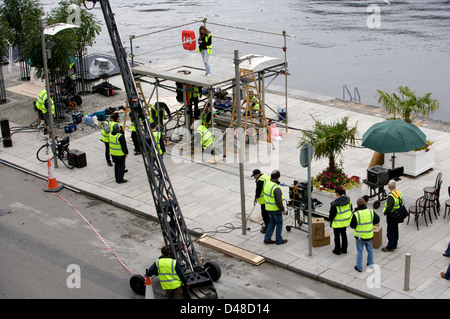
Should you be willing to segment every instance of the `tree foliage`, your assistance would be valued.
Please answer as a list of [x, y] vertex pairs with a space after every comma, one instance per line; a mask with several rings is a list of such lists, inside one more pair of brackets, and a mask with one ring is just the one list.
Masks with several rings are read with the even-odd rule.
[[336, 157], [345, 149], [348, 144], [352, 145], [356, 145], [357, 129], [357, 124], [353, 127], [348, 126], [349, 117], [343, 117], [340, 121], [336, 121], [330, 124], [324, 123], [314, 118], [315, 124], [311, 130], [303, 132], [303, 136], [302, 136], [298, 146], [300, 147], [308, 142], [312, 145], [315, 159], [328, 158], [330, 171], [336, 171], [337, 167], [336, 162]]
[[415, 120], [417, 116], [429, 117], [433, 112], [439, 109], [439, 101], [432, 98], [432, 93], [427, 93], [421, 97], [417, 96], [416, 92], [405, 86], [399, 86], [398, 89], [399, 95], [395, 93], [390, 94], [380, 90], [377, 90], [378, 102], [395, 118], [399, 117], [406, 122], [411, 123]]
[[10, 28], [11, 32], [4, 34], [2, 32], [2, 37], [7, 39], [12, 46], [17, 46], [21, 49], [25, 44], [27, 35], [32, 29], [34, 24], [45, 14], [40, 4], [39, 0], [4, 0], [2, 5], [0, 7], [0, 14], [1, 18]]
[[[58, 3], [58, 7], [52, 9], [50, 13], [44, 18], [44, 27], [58, 23], [79, 23], [79, 28], [63, 30], [54, 35], [50, 36], [46, 35], [47, 48], [52, 53], [48, 60], [48, 66], [51, 77], [59, 74], [64, 75], [67, 71], [75, 56], [80, 56], [84, 47], [92, 45], [96, 36], [101, 32], [101, 24], [92, 13], [87, 12], [82, 5], [83, 0], [62, 0]], [[22, 47], [24, 56], [29, 63], [36, 68], [38, 78], [43, 76], [43, 63], [41, 37], [41, 33], [39, 25], [40, 19], [44, 17], [44, 11], [40, 4], [39, 0], [4, 0], [4, 4], [0, 8], [0, 12], [2, 17], [13, 31], [13, 33], [8, 40], [14, 45], [18, 45]], [[72, 16], [74, 16], [74, 12], [79, 13], [74, 21], [69, 21]]]

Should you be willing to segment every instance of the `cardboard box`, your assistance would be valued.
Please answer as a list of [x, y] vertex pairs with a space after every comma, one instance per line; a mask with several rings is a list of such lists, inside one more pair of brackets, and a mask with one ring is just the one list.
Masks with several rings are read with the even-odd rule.
[[374, 234], [372, 244], [373, 244], [373, 248], [377, 249], [378, 248], [382, 245], [382, 227], [377, 224], [378, 225], [374, 225], [373, 230]]
[[314, 239], [313, 237], [312, 243], [312, 247], [316, 247], [328, 245], [330, 244], [330, 235], [326, 233], [325, 232], [323, 238], [319, 239]]
[[312, 240], [320, 240], [324, 238], [325, 236], [325, 227], [324, 218], [313, 218], [311, 219], [312, 231]]

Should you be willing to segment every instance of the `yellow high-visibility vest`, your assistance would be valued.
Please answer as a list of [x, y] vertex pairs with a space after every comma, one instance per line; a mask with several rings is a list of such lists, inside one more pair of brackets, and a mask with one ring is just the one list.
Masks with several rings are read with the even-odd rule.
[[[212, 34], [210, 33], [206, 35], [205, 36], [205, 41], [208, 42], [208, 39], [211, 38], [211, 44], [206, 46], [207, 50], [207, 54], [212, 54]], [[200, 49], [200, 45], [198, 48], [198, 52], [202, 51]]]
[[[36, 102], [36, 108], [42, 111], [43, 114], [46, 114], [48, 111], [46, 107], [45, 103], [47, 99], [47, 93], [46, 89], [42, 89], [40, 93], [37, 101]], [[53, 114], [55, 114], [55, 106], [53, 100], [50, 98], [52, 113]]]
[[366, 209], [362, 210], [358, 210], [353, 213], [356, 215], [357, 225], [355, 229], [354, 230], [354, 236], [363, 239], [369, 239], [373, 238], [373, 227], [374, 211], [371, 209]]
[[270, 177], [266, 175], [262, 174], [261, 174], [257, 180], [255, 184], [256, 184], [255, 186], [256, 188], [258, 183], [261, 179], [262, 180], [264, 181], [264, 185], [260, 195], [259, 195], [258, 199], [258, 203], [262, 205], [263, 204], [265, 204], [264, 197], [264, 187], [266, 182], [270, 180]]
[[196, 131], [197, 134], [198, 132], [201, 136], [201, 142], [203, 149], [204, 149], [211, 145], [214, 141], [214, 137], [208, 129], [203, 125], [199, 125]]
[[[394, 205], [392, 210], [396, 210], [400, 208], [400, 201], [402, 198], [402, 192], [398, 191], [395, 191], [398, 197], [394, 196], [394, 195], [391, 191], [388, 195], [388, 197], [391, 196], [394, 200]], [[384, 206], [383, 213], [384, 213], [387, 207], [387, 199]]]
[[340, 228], [349, 226], [351, 221], [352, 214], [351, 207], [351, 203], [341, 206], [336, 206], [337, 213], [333, 220], [332, 224], [332, 228]]
[[158, 277], [161, 283], [161, 287], [165, 290], [170, 290], [175, 289], [181, 286], [182, 282], [179, 277], [176, 273], [175, 269], [176, 265], [176, 260], [169, 258], [161, 258], [156, 261], [156, 265], [158, 272]]
[[154, 131], [152, 132], [154, 137], [155, 143], [156, 143], [155, 148], [158, 150], [159, 154], [162, 154], [162, 150], [161, 147], [160, 142], [162, 135], [160, 131]]
[[[265, 184], [263, 189], [265, 205], [265, 209], [268, 211], [276, 211], [280, 210], [276, 202], [274, 194], [275, 189], [278, 188], [281, 190], [280, 186], [270, 180], [267, 180]], [[282, 196], [282, 201], [283, 199], [283, 194]]]
[[119, 137], [123, 135], [120, 133], [118, 133], [115, 135], [110, 134], [109, 137], [109, 141], [110, 155], [115, 156], [124, 156], [125, 154], [123, 151], [119, 141]]

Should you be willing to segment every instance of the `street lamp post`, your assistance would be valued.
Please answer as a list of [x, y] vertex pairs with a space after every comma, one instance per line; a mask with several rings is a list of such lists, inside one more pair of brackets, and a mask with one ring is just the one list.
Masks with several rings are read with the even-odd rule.
[[45, 29], [43, 23], [43, 19], [40, 19], [40, 27], [41, 37], [42, 51], [44, 71], [45, 81], [45, 85], [47, 93], [47, 98], [45, 102], [46, 107], [48, 116], [51, 135], [52, 143], [52, 150], [54, 161], [54, 167], [58, 169], [57, 157], [56, 155], [55, 136], [53, 128], [53, 112], [50, 101], [50, 92], [48, 75], [47, 54], [45, 39]]
[[54, 161], [54, 167], [58, 168], [57, 158], [56, 153], [55, 136], [54, 131], [54, 123], [53, 112], [51, 104], [49, 101], [50, 99], [50, 91], [49, 84], [48, 71], [47, 58], [48, 60], [45, 38], [45, 34], [53, 35], [64, 29], [78, 27], [77, 25], [60, 23], [52, 25], [44, 29], [44, 24], [43, 19], [40, 19], [40, 26], [41, 40], [43, 61], [45, 81], [45, 85], [47, 93], [47, 98], [45, 102], [49, 119], [49, 123], [51, 135], [52, 143], [52, 150]]

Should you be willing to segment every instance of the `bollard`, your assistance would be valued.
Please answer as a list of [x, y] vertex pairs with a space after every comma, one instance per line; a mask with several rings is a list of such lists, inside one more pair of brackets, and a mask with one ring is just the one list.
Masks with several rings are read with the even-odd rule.
[[9, 122], [7, 118], [1, 118], [0, 121], [1, 130], [2, 134], [3, 141], [3, 145], [5, 148], [10, 147], [12, 147], [12, 142], [9, 124]]
[[411, 260], [411, 256], [410, 254], [406, 254], [405, 257], [405, 270], [404, 285], [404, 289], [405, 291], [409, 291], [410, 273]]

